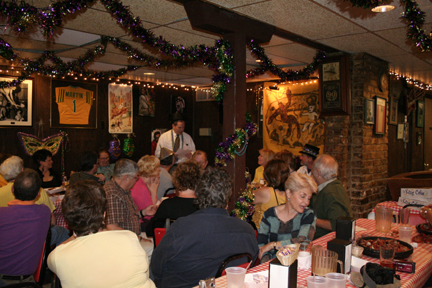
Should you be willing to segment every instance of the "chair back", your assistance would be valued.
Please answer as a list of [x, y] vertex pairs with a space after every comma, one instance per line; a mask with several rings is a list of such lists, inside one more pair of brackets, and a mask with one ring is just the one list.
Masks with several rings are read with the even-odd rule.
[[161, 240], [166, 233], [167, 229], [165, 228], [155, 228], [154, 231], [154, 241], [155, 247], [159, 244]]
[[253, 257], [248, 253], [238, 253], [240, 254], [235, 254], [226, 258], [221, 264], [217, 272], [215, 278], [219, 277], [226, 274], [225, 269], [229, 263], [238, 259], [244, 258], [245, 262], [243, 264], [236, 266], [239, 267], [247, 268], [248, 264], [253, 261]]
[[48, 256], [51, 251], [51, 231], [52, 230], [48, 229], [46, 240], [45, 240], [38, 266], [34, 274], [33, 275], [35, 282], [42, 286], [44, 284], [45, 276], [47, 265], [47, 260]]

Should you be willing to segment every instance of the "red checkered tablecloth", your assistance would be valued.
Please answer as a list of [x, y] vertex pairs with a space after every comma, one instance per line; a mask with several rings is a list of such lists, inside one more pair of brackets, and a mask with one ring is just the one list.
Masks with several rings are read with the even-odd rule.
[[[415, 262], [416, 262], [416, 270], [415, 274], [397, 272], [401, 277], [402, 288], [418, 288], [423, 287], [432, 272], [432, 245], [428, 244], [418, 244], [418, 247], [414, 249], [414, 253], [409, 258]], [[376, 232], [375, 227], [375, 221], [367, 219], [357, 219], [356, 226], [366, 229], [365, 231], [357, 232], [356, 235], [356, 239], [366, 235], [369, 236], [387, 236], [383, 233]], [[298, 270], [297, 281], [297, 287], [307, 287], [306, 278], [311, 275], [311, 269], [307, 270]], [[327, 242], [335, 238], [335, 231], [317, 239], [313, 243], [316, 245], [327, 246]], [[269, 270], [269, 261], [253, 268], [249, 269], [247, 273], [254, 273]], [[222, 276], [216, 279], [216, 288], [226, 288], [227, 286], [226, 276]], [[379, 259], [363, 256], [363, 259], [372, 262], [379, 263]], [[394, 223], [391, 230], [396, 229], [399, 225]], [[351, 285], [347, 282], [346, 287], [356, 287]], [[413, 236], [417, 235], [418, 231], [415, 231]]]
[[57, 220], [57, 225], [60, 226], [61, 226], [69, 230], [70, 230], [67, 224], [63, 215], [61, 205], [62, 197], [50, 197], [51, 200], [54, 200], [53, 203], [56, 208], [53, 213], [55, 216]]

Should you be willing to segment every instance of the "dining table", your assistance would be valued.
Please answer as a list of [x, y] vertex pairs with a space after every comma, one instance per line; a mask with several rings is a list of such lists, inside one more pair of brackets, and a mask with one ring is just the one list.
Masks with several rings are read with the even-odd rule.
[[[422, 288], [432, 273], [432, 244], [416, 243], [417, 244], [412, 255], [407, 259], [416, 262], [415, 273], [410, 273], [396, 272], [396, 274], [400, 275], [402, 288]], [[355, 235], [356, 239], [368, 236], [390, 237], [389, 233], [377, 232], [375, 228], [375, 220], [365, 219], [361, 218], [356, 220], [356, 230]], [[311, 269], [303, 270], [299, 269], [297, 273], [297, 288], [307, 287], [306, 278], [311, 275]], [[319, 245], [326, 248], [329, 241], [335, 239], [335, 232], [331, 232], [313, 241], [313, 245]], [[268, 271], [270, 261], [268, 261], [252, 268], [247, 271], [248, 274], [266, 271]], [[227, 279], [225, 275], [215, 279], [217, 288], [227, 288]], [[368, 262], [379, 263], [379, 259], [363, 255], [362, 259], [368, 261]], [[245, 285], [245, 287], [268, 287], [268, 284], [260, 285]], [[347, 276], [347, 283], [346, 287], [355, 287]], [[394, 223], [392, 226], [392, 231], [397, 230], [400, 225]], [[417, 235], [418, 231], [414, 229], [413, 236]]]

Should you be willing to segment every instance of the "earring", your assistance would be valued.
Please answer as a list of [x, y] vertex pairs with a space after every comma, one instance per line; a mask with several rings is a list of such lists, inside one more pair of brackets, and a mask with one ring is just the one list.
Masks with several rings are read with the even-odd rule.
[[290, 201], [290, 198], [287, 198], [287, 201]]

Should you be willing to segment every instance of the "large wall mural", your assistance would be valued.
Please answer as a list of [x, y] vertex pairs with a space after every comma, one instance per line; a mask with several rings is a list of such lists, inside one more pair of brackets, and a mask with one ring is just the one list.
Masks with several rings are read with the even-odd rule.
[[264, 120], [263, 127], [264, 147], [277, 152], [286, 149], [297, 155], [305, 144], [309, 144], [320, 147], [323, 152], [324, 136], [324, 122], [320, 119], [319, 86], [317, 80], [310, 81], [295, 82], [292, 84], [280, 84], [274, 87], [274, 83], [266, 83], [263, 98], [263, 116]]

